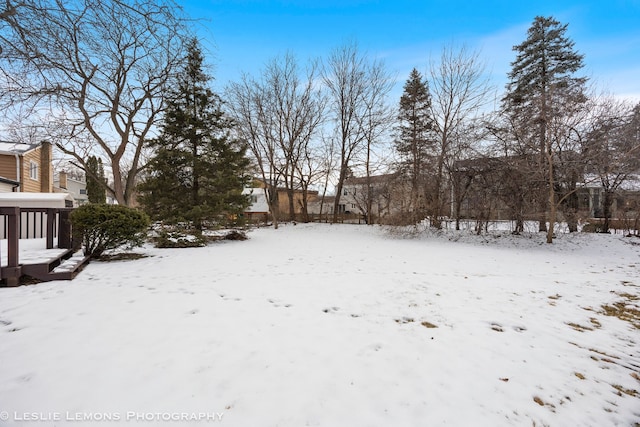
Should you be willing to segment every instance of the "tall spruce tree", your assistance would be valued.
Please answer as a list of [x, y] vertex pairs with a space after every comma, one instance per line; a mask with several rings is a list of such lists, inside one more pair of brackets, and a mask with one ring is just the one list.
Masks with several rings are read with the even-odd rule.
[[[555, 213], [554, 174], [553, 166], [555, 152], [558, 146], [553, 140], [552, 123], [576, 110], [574, 106], [587, 101], [584, 95], [585, 77], [575, 77], [574, 74], [583, 67], [583, 56], [574, 50], [574, 42], [566, 36], [567, 24], [563, 25], [552, 17], [543, 17], [537, 16], [528, 30], [527, 40], [513, 48], [517, 53], [515, 61], [511, 63], [511, 70], [508, 76], [507, 93], [503, 99], [503, 107], [517, 127], [519, 138], [529, 146], [532, 153], [537, 153], [539, 159], [538, 170], [535, 179], [539, 187], [538, 196], [540, 220], [539, 230], [548, 232], [547, 242], [551, 243]], [[547, 230], [546, 223], [547, 218], [552, 224]]]
[[85, 178], [87, 194], [89, 203], [106, 203], [106, 190], [104, 168], [102, 161], [102, 159], [95, 156], [90, 156], [87, 160], [86, 165]]
[[249, 203], [249, 198], [241, 193], [250, 178], [248, 174], [249, 161], [245, 155], [246, 147], [239, 141], [232, 139], [230, 134], [233, 124], [221, 110], [221, 99], [208, 88], [210, 77], [203, 70], [203, 56], [197, 40], [193, 39], [189, 45], [184, 69], [176, 78], [175, 87], [168, 95], [167, 107], [161, 134], [151, 145], [156, 151], [149, 164], [150, 173], [139, 187], [141, 194], [140, 203], [152, 218], [170, 222], [187, 221], [200, 231], [206, 221], [223, 221], [227, 218], [240, 214]]
[[404, 91], [400, 99], [398, 118], [397, 137], [395, 141], [395, 148], [400, 157], [400, 171], [409, 178], [411, 187], [411, 211], [410, 220], [413, 224], [424, 218], [427, 213], [426, 201], [427, 195], [427, 185], [428, 160], [433, 149], [433, 139], [430, 133], [433, 127], [433, 120], [431, 116], [431, 98], [429, 93], [428, 84], [419, 71], [414, 68], [404, 86]]

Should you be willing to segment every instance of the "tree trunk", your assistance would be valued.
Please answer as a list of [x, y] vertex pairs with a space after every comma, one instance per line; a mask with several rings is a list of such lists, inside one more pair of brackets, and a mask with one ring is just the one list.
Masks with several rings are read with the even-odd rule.
[[[295, 219], [295, 206], [294, 199], [295, 193], [293, 189], [294, 188], [288, 188], [287, 191], [288, 198], [289, 214], [289, 219], [292, 221], [296, 220]], [[291, 185], [292, 187], [292, 182]]]
[[347, 167], [343, 164], [341, 168], [338, 183], [336, 189], [336, 193], [334, 203], [334, 209], [332, 223], [337, 223], [338, 219], [339, 211], [339, 204], [343, 188], [344, 180], [346, 175], [346, 171]]
[[604, 191], [603, 212], [604, 219], [601, 233], [610, 233], [611, 208], [613, 201], [612, 192], [607, 189]]
[[279, 213], [278, 198], [277, 189], [272, 185], [268, 184], [264, 189], [267, 200], [268, 206], [270, 210], [274, 227], [274, 229], [278, 229], [278, 217]]
[[305, 223], [309, 222], [308, 205], [308, 189], [306, 185], [307, 184], [303, 184], [302, 191], [302, 219]]
[[549, 197], [548, 201], [549, 211], [549, 219], [548, 217], [549, 225], [547, 231], [546, 243], [550, 244], [553, 243], [553, 234], [555, 226], [556, 212], [555, 192], [554, 185], [554, 176], [552, 152], [547, 154], [548, 166], [548, 183]]

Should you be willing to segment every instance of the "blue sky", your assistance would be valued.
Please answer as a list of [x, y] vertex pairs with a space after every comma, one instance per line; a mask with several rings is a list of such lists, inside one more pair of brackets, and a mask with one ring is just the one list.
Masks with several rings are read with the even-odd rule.
[[241, 72], [257, 75], [267, 61], [286, 52], [293, 52], [302, 63], [311, 58], [326, 58], [331, 50], [355, 40], [360, 49], [372, 57], [384, 59], [389, 70], [396, 75], [400, 89], [413, 66], [424, 73], [431, 57], [437, 57], [445, 44], [466, 45], [479, 51], [496, 86], [502, 92], [511, 63], [515, 57], [512, 47], [525, 39], [527, 30], [536, 15], [551, 16], [568, 25], [567, 35], [575, 42], [577, 50], [586, 56], [584, 72], [597, 86], [618, 96], [640, 101], [640, 0], [526, 1], [425, 0], [419, 1], [400, 0], [384, 1], [350, 0], [301, 1], [221, 0], [185, 0], [180, 3], [191, 17], [200, 20], [196, 27], [208, 54], [208, 61], [215, 66], [213, 73], [217, 81], [216, 87], [221, 88], [228, 82], [238, 80]]

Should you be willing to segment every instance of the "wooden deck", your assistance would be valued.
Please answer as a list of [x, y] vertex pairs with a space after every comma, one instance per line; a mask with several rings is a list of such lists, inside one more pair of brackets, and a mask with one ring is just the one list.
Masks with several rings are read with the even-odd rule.
[[[0, 286], [17, 286], [24, 275], [43, 281], [60, 280], [72, 280], [89, 261], [89, 257], [85, 257], [74, 248], [69, 217], [71, 209], [65, 208], [46, 209], [34, 208], [22, 209], [18, 207], [1, 208], [0, 215], [4, 215], [8, 224], [7, 240], [1, 240], [0, 251]], [[21, 212], [45, 212], [47, 216], [46, 238], [40, 239], [23, 240], [19, 239], [20, 221]], [[57, 230], [57, 241], [54, 235], [54, 230]]]

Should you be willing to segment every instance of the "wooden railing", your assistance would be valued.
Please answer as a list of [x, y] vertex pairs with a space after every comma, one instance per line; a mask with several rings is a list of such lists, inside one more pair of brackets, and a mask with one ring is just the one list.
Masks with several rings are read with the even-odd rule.
[[57, 229], [57, 247], [63, 249], [72, 249], [73, 245], [71, 230], [70, 213], [72, 208], [31, 208], [9, 207], [0, 207], [0, 215], [4, 217], [7, 241], [7, 265], [0, 266], [0, 279], [4, 280], [7, 286], [13, 286], [17, 285], [22, 274], [22, 268], [19, 258], [19, 245], [21, 230], [21, 217], [23, 212], [41, 212], [46, 214], [46, 249], [53, 249], [55, 232]]

